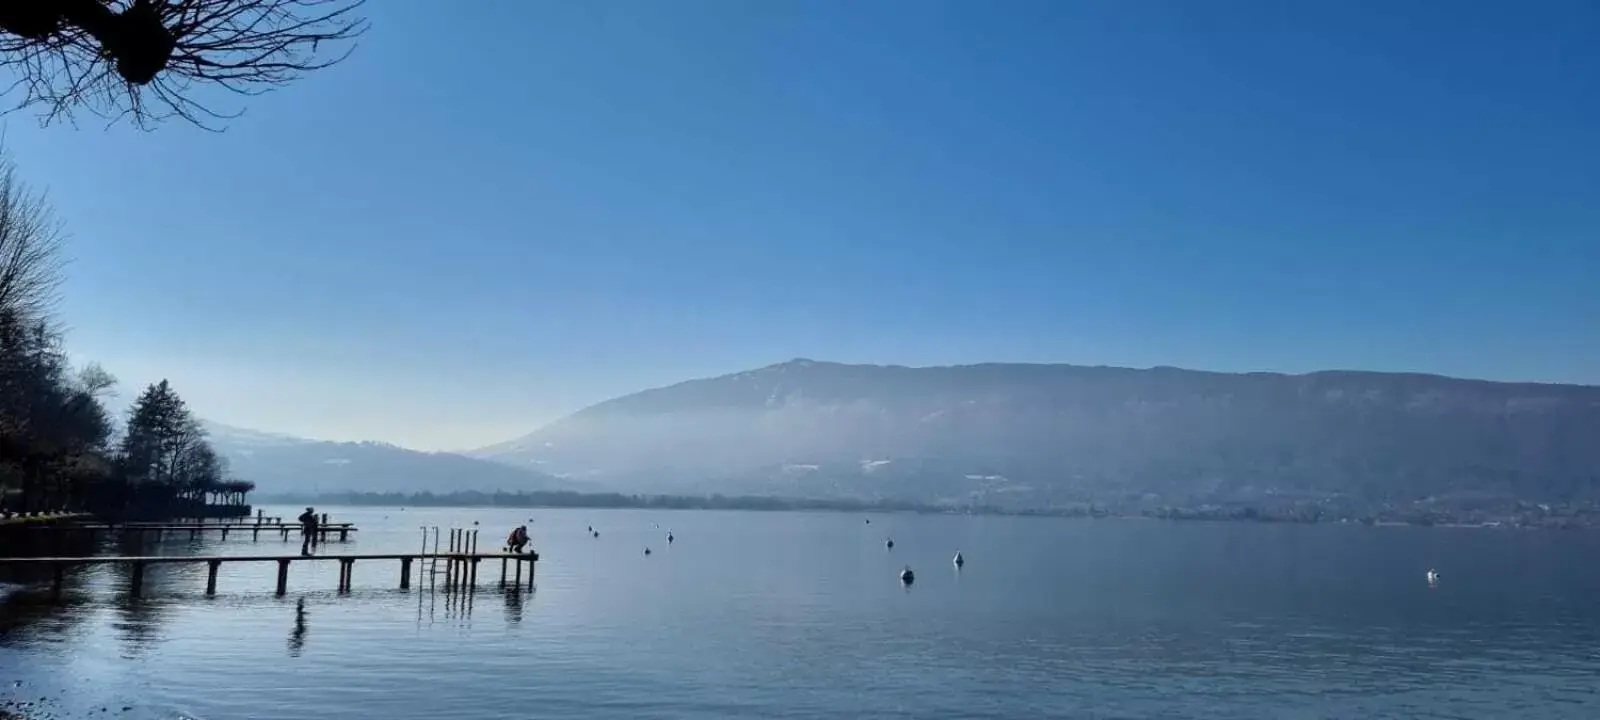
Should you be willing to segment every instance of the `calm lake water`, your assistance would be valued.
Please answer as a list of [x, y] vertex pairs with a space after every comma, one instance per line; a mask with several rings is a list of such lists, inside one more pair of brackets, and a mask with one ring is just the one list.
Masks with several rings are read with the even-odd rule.
[[[40, 588], [10, 591], [0, 608], [0, 699], [38, 702], [53, 717], [230, 718], [730, 718], [734, 717], [1013, 718], [1600, 718], [1600, 536], [1582, 533], [897, 515], [712, 512], [551, 510], [318, 508], [361, 527], [356, 539], [324, 551], [407, 552], [420, 547], [419, 527], [481, 524], [485, 550], [530, 516], [533, 541], [543, 555], [533, 594], [495, 590], [499, 564], [479, 570], [482, 589], [465, 604], [434, 593], [398, 591], [398, 561], [357, 563], [352, 594], [336, 595], [337, 563], [295, 564], [286, 597], [274, 597], [272, 564], [223, 566], [217, 597], [204, 598], [205, 565], [154, 567], [140, 603], [122, 601], [126, 575], [105, 567], [74, 576], [64, 606], [42, 605]], [[277, 538], [191, 541], [162, 542], [161, 554], [256, 554], [286, 549]], [[918, 571], [909, 590], [896, 577], [904, 564]], [[1444, 576], [1436, 589], [1423, 580], [1429, 566]], [[968, 562], [959, 573], [950, 561], [958, 547]]]

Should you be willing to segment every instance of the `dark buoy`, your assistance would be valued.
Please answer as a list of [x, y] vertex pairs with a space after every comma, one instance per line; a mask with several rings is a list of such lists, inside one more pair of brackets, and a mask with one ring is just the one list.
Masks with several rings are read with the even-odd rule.
[[669, 529], [669, 532], [667, 536], [667, 540], [670, 544], [674, 542], [674, 537], [671, 531]]
[[886, 541], [886, 548], [892, 550], [894, 546], [894, 542], [891, 538]]
[[913, 583], [915, 579], [914, 572], [907, 565], [901, 572], [899, 576], [902, 583], [909, 585]]
[[964, 558], [961, 552], [958, 550], [953, 559], [954, 564], [958, 569], [964, 565]]
[[868, 519], [865, 519], [865, 524], [871, 524], [871, 522], [870, 518], [866, 518]]
[[600, 533], [597, 531], [592, 531], [592, 535], [595, 539], [596, 538], [600, 537]]
[[648, 556], [652, 554], [652, 550], [648, 547], [644, 549], [644, 555]]

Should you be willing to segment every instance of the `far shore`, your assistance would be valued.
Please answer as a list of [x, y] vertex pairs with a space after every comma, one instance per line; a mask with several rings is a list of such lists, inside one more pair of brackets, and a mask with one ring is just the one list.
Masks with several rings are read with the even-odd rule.
[[763, 497], [711, 497], [560, 493], [494, 494], [402, 495], [395, 493], [335, 493], [319, 495], [284, 495], [259, 497], [259, 505], [415, 508], [487, 508], [548, 510], [559, 509], [707, 510], [773, 512], [832, 512], [858, 514], [982, 515], [989, 516], [1188, 522], [1230, 522], [1260, 524], [1337, 525], [1384, 527], [1424, 527], [1484, 530], [1589, 528], [1589, 524], [1571, 523], [1565, 525], [1520, 523], [1507, 519], [1479, 521], [1439, 520], [1416, 522], [1390, 518], [1312, 517], [1260, 513], [1253, 516], [1235, 516], [1174, 513], [1171, 508], [1132, 512], [1088, 504], [1060, 508], [1026, 509], [985, 506], [934, 505], [894, 501], [828, 500]]

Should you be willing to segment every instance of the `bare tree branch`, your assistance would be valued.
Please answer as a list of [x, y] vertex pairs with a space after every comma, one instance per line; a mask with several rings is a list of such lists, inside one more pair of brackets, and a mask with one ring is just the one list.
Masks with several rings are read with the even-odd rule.
[[20, 96], [13, 108], [37, 107], [44, 121], [71, 120], [75, 110], [83, 109], [114, 122], [126, 118], [142, 129], [174, 117], [214, 130], [211, 121], [229, 119], [239, 114], [210, 109], [191, 95], [198, 89], [212, 85], [242, 96], [257, 95], [344, 60], [369, 24], [357, 13], [366, 0], [0, 0], [0, 65], [17, 77], [6, 94]]
[[61, 252], [64, 230], [43, 194], [31, 190], [17, 175], [13, 164], [8, 157], [0, 155], [0, 313], [25, 322], [39, 321], [48, 316], [59, 299], [58, 291], [63, 278]]

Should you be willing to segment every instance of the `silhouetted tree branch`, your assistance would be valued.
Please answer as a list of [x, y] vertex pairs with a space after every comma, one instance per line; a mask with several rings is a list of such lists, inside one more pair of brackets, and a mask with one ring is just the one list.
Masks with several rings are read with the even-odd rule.
[[[128, 117], [140, 128], [175, 116], [206, 128], [207, 121], [237, 116], [210, 109], [191, 95], [199, 87], [214, 86], [242, 95], [254, 95], [288, 83], [310, 72], [328, 67], [347, 57], [353, 41], [365, 31], [368, 22], [356, 13], [366, 0], [0, 0], [0, 63], [17, 77], [9, 92], [23, 94], [17, 107], [42, 106], [45, 122], [68, 117], [79, 107], [112, 120]], [[333, 55], [322, 54], [324, 44], [335, 50]]]
[[19, 322], [37, 321], [45, 317], [58, 299], [57, 291], [62, 279], [61, 249], [63, 228], [42, 193], [32, 191], [17, 175], [10, 159], [0, 154], [0, 311]]

